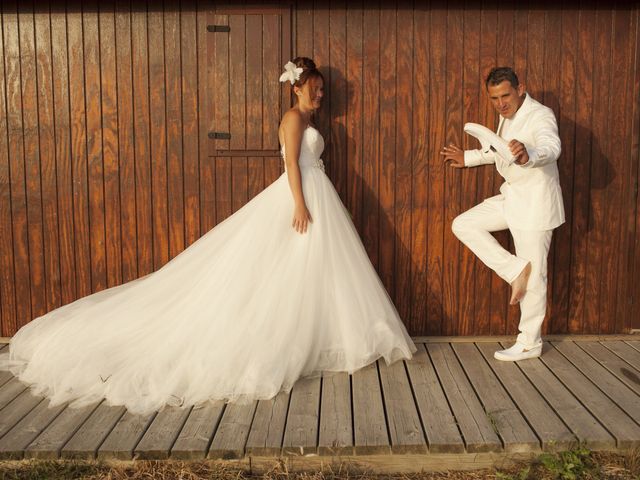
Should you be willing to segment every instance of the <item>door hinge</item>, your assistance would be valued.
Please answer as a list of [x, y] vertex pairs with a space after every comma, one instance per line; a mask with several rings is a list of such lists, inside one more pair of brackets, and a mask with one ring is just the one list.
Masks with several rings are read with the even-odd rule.
[[211, 139], [216, 139], [227, 140], [231, 139], [231, 135], [230, 133], [222, 132], [209, 132], [207, 136]]
[[210, 32], [230, 32], [230, 26], [226, 25], [208, 25], [207, 27], [207, 31]]

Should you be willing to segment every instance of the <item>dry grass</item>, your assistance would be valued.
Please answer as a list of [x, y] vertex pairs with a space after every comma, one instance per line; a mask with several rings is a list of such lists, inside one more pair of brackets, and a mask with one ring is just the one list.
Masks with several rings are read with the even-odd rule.
[[112, 464], [97, 462], [57, 461], [22, 461], [0, 462], [0, 480], [82, 479], [87, 480], [147, 480], [151, 479], [172, 480], [360, 480], [368, 479], [383, 480], [541, 480], [603, 479], [640, 480], [640, 450], [621, 454], [587, 452], [577, 461], [579, 469], [574, 468], [573, 461], [559, 455], [549, 456], [545, 462], [539, 461], [517, 464], [510, 468], [498, 470], [492, 469], [467, 472], [435, 472], [408, 474], [380, 475], [351, 471], [346, 467], [336, 471], [294, 473], [280, 467], [261, 475], [253, 475], [228, 465], [210, 462], [140, 461]]

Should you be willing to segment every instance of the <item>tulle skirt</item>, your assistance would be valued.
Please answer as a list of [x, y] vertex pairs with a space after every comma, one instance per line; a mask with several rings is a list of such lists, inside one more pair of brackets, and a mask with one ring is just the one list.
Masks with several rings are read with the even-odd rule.
[[331, 182], [319, 167], [301, 168], [305, 200], [314, 221], [302, 236], [292, 228], [293, 201], [286, 173], [225, 221], [219, 224], [157, 271], [139, 279], [87, 296], [27, 323], [11, 340], [10, 353], [0, 357], [0, 368], [9, 369], [38, 394], [50, 397], [52, 405], [70, 401], [72, 406], [82, 406], [104, 398], [108, 404], [126, 406], [132, 413], [148, 413], [168, 405], [190, 406], [218, 398], [237, 403], [270, 398], [282, 390], [289, 391], [298, 378], [327, 371], [352, 372], [382, 357], [387, 363], [409, 358], [416, 349], [368, 258], [359, 237]]

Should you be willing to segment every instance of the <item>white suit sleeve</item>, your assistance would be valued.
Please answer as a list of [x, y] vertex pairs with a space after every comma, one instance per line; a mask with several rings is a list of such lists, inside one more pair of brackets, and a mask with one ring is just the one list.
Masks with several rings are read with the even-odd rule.
[[474, 150], [464, 150], [464, 162], [466, 167], [473, 167], [481, 165], [490, 164], [495, 163], [495, 152], [489, 149], [485, 151], [479, 149]]
[[561, 142], [559, 137], [557, 124], [555, 116], [552, 111], [546, 111], [540, 117], [536, 124], [534, 135], [534, 145], [526, 148], [530, 160], [527, 163], [521, 166], [525, 168], [533, 168], [542, 166], [556, 161], [560, 155], [561, 151]]

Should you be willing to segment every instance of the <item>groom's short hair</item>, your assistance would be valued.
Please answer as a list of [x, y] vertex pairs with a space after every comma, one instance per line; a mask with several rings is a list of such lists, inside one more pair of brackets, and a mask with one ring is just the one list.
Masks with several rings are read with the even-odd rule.
[[496, 67], [491, 70], [486, 78], [485, 83], [486, 88], [493, 86], [498, 85], [504, 81], [509, 81], [511, 85], [516, 89], [519, 85], [519, 81], [517, 75], [511, 67]]

